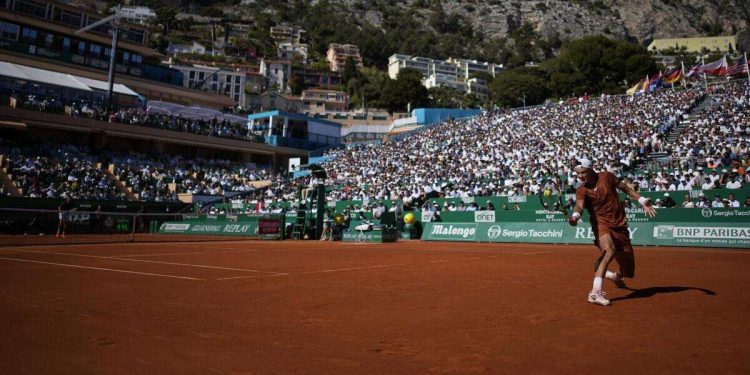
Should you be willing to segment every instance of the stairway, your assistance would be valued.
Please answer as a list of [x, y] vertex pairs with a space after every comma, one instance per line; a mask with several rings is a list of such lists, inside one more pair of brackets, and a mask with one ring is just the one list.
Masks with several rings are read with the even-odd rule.
[[[698, 118], [697, 114], [700, 113], [711, 110], [713, 103], [712, 99], [708, 94], [697, 100], [697, 105], [691, 109], [689, 113], [685, 114], [682, 120], [679, 121], [676, 126], [671, 129], [665, 136], [665, 146], [669, 147], [677, 142], [680, 136], [684, 131], [687, 128]], [[669, 157], [670, 152], [652, 152], [647, 156], [648, 161], [657, 161], [657, 160]]]
[[16, 187], [9, 172], [8, 163], [4, 155], [0, 155], [0, 188], [2, 188], [3, 193], [9, 196], [16, 197], [22, 196], [20, 189]]
[[114, 170], [115, 167], [114, 164], [109, 164], [108, 168], [103, 169], [104, 174], [112, 181], [113, 181], [118, 192], [124, 193], [129, 201], [138, 201], [139, 197], [137, 193], [133, 193], [132, 188], [127, 186], [124, 182], [119, 180], [119, 177], [115, 175]]

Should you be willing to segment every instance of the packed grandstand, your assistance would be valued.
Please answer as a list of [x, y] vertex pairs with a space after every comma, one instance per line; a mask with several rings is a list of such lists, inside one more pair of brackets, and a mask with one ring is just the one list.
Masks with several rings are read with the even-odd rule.
[[[734, 199], [745, 202], [747, 194], [741, 188], [750, 184], [750, 175], [744, 172], [749, 165], [750, 87], [745, 79], [729, 83], [664, 90], [644, 95], [587, 97], [525, 109], [507, 110], [492, 109], [466, 120], [450, 120], [381, 142], [357, 144], [325, 150], [323, 166], [329, 174], [325, 184], [332, 187], [327, 199], [332, 202], [351, 200], [367, 201], [400, 200], [408, 207], [421, 207], [428, 197], [461, 198], [487, 196], [514, 196], [539, 194], [543, 189], [556, 189], [550, 178], [577, 184], [571, 174], [577, 158], [590, 157], [597, 169], [612, 171], [640, 191], [737, 190]], [[38, 198], [72, 198], [76, 200], [106, 200], [174, 202], [183, 194], [260, 204], [254, 210], [265, 211], [294, 208], [299, 187], [311, 185], [310, 177], [292, 178], [284, 166], [200, 156], [147, 149], [139, 152], [61, 141], [55, 137], [39, 138], [6, 133], [1, 142], [2, 166], [8, 181], [2, 188], [2, 194]], [[190, 133], [204, 137], [226, 137], [252, 141], [254, 135], [240, 124], [218, 119], [198, 120], [129, 109], [105, 116], [80, 104], [66, 107], [38, 105], [32, 97], [18, 107], [38, 111], [57, 111], [72, 116], [88, 116], [102, 122], [144, 126]], [[699, 195], [684, 203], [681, 198], [679, 204], [690, 206], [726, 205], [727, 195], [715, 202], [702, 202]]]

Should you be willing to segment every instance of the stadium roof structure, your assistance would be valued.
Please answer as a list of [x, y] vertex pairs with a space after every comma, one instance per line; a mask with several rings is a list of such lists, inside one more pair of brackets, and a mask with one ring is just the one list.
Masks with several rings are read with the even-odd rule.
[[244, 117], [225, 113], [214, 109], [198, 106], [191, 106], [189, 107], [174, 103], [154, 100], [148, 102], [149, 112], [153, 112], [174, 115], [178, 115], [187, 118], [205, 120], [215, 118], [219, 120], [226, 120], [232, 123], [237, 123], [246, 124], [248, 120]]
[[287, 112], [278, 110], [273, 110], [275, 111], [270, 111], [248, 115], [247, 120], [257, 120], [269, 118], [274, 116], [279, 117], [286, 118], [303, 121], [309, 121], [322, 124], [333, 126], [342, 127], [342, 124], [335, 122], [313, 117], [308, 116], [303, 114]]
[[[5, 77], [24, 80], [39, 83], [45, 85], [50, 85], [84, 91], [107, 91], [107, 82], [58, 72], [35, 68], [23, 65], [0, 61], [0, 76]], [[114, 92], [122, 95], [140, 97], [140, 95], [123, 84], [115, 84], [113, 88]]]
[[702, 53], [704, 48], [709, 51], [714, 51], [725, 52], [737, 50], [737, 34], [730, 36], [703, 37], [681, 38], [655, 39], [648, 45], [648, 51], [660, 51], [672, 48], [678, 49], [683, 46], [687, 52], [693, 52]]

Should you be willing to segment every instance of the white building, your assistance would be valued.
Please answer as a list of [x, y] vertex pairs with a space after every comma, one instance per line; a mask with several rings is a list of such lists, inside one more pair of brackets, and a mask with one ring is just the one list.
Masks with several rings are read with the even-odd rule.
[[270, 89], [275, 88], [275, 92], [286, 93], [291, 92], [289, 85], [289, 81], [291, 74], [291, 62], [288, 60], [268, 60], [262, 59], [260, 65], [259, 73], [265, 77], [267, 83], [266, 87]]
[[202, 55], [206, 53], [206, 50], [204, 46], [194, 41], [192, 44], [176, 44], [170, 43], [166, 49], [166, 53], [170, 55], [187, 54], [197, 54]]
[[466, 81], [467, 93], [475, 95], [479, 101], [484, 102], [488, 101], [490, 96], [490, 91], [486, 81], [481, 78], [475, 77]]
[[292, 60], [295, 55], [301, 56], [303, 65], [307, 63], [308, 55], [308, 45], [303, 43], [282, 42], [277, 45], [277, 58], [284, 60]]
[[476, 60], [459, 59], [455, 58], [450, 58], [445, 61], [458, 67], [459, 73], [462, 75], [464, 80], [468, 80], [473, 73], [482, 72], [488, 73], [494, 77], [503, 70], [503, 64], [496, 64], [485, 62], [480, 62]]
[[[151, 18], [156, 18], [156, 13], [148, 7], [140, 6], [125, 6], [121, 8], [121, 13], [126, 21], [131, 23], [144, 24]], [[112, 8], [113, 11], [116, 8]]]
[[424, 77], [422, 82], [425, 87], [447, 86], [463, 92], [472, 92], [483, 99], [488, 93], [486, 82], [470, 78], [474, 73], [485, 72], [494, 77], [503, 70], [503, 65], [464, 59], [450, 58], [446, 60], [439, 60], [421, 57], [414, 57], [407, 55], [395, 54], [389, 57], [388, 71], [390, 78], [395, 79], [402, 69], [410, 68], [419, 71]]
[[457, 91], [462, 92], [466, 92], [467, 86], [465, 82], [461, 80], [457, 80], [455, 76], [451, 76], [438, 74], [433, 74], [422, 80], [422, 84], [427, 88], [440, 87], [448, 87], [452, 88]]
[[182, 72], [184, 77], [183, 82], [184, 87], [207, 91], [228, 96], [234, 101], [237, 106], [243, 106], [245, 102], [245, 96], [246, 72], [233, 70], [211, 66], [199, 65], [170, 65], [170, 68], [176, 69]]

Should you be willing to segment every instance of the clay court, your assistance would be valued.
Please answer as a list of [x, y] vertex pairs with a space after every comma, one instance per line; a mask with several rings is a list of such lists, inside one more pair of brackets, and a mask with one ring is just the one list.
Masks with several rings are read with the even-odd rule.
[[405, 373], [750, 373], [750, 252], [715, 249], [636, 248], [638, 273], [625, 290], [604, 282], [613, 304], [607, 308], [586, 303], [596, 252], [593, 246], [436, 243], [410, 241], [388, 244], [232, 241], [23, 246], [0, 248], [1, 309], [0, 314], [0, 373], [126, 373]]

